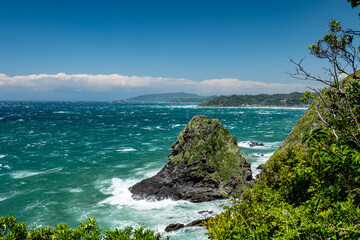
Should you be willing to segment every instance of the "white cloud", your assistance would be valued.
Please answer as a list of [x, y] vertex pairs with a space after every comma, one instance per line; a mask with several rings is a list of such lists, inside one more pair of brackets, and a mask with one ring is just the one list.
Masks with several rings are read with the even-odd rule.
[[342, 73], [338, 75], [338, 78], [341, 80], [349, 76], [347, 75], [349, 74]]
[[244, 81], [236, 79], [231, 79], [225, 78], [223, 79], [219, 79], [205, 80], [199, 83], [200, 87], [199, 92], [228, 95], [230, 94], [234, 94], [238, 93], [243, 94], [272, 93], [287, 93], [297, 91], [301, 92], [307, 90], [307, 85], [299, 84], [289, 84], [273, 83], [269, 83], [254, 81]]
[[300, 84], [290, 84], [270, 83], [251, 81], [245, 81], [237, 79], [228, 78], [197, 81], [183, 79], [140, 76], [124, 76], [117, 74], [99, 74], [95, 75], [91, 74], [73, 74], [59, 73], [57, 74], [38, 74], [26, 75], [8, 76], [4, 74], [0, 74], [0, 89], [10, 89], [15, 90], [18, 88], [24, 88], [30, 91], [52, 91], [65, 88], [73, 89], [79, 91], [88, 91], [105, 92], [120, 89], [131, 91], [151, 89], [160, 92], [177, 92], [182, 91], [202, 94], [205, 95], [216, 94], [216, 95], [269, 93], [286, 93], [296, 91], [306, 91], [306, 85]]

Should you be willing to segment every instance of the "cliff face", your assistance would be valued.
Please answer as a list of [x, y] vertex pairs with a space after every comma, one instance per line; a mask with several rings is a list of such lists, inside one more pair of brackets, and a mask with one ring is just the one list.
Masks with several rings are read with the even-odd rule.
[[220, 123], [220, 119], [212, 119], [206, 116], [195, 116], [179, 135], [177, 141], [172, 145], [173, 151], [169, 156], [169, 161], [163, 169], [153, 177], [144, 180], [136, 184], [130, 188], [134, 198], [139, 199], [154, 199], [158, 200], [166, 198], [171, 198], [177, 200], [183, 199], [195, 202], [209, 201], [224, 198], [233, 193], [240, 193], [242, 186], [251, 185], [252, 181], [252, 176], [250, 164], [240, 152], [236, 138], [231, 135]]

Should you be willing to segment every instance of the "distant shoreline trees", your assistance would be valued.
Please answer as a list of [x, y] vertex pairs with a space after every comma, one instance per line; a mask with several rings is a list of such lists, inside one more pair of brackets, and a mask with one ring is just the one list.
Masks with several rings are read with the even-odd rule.
[[200, 104], [199, 106], [206, 107], [206, 106], [223, 107], [237, 107], [256, 106], [260, 106], [293, 107], [303, 107], [304, 103], [300, 100], [304, 95], [304, 93], [295, 92], [287, 94], [276, 94], [268, 95], [270, 94], [247, 95], [241, 95], [221, 96], [214, 98]]

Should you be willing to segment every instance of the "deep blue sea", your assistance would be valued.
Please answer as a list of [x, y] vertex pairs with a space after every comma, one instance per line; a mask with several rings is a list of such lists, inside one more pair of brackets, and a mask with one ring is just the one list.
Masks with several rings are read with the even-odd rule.
[[[221, 108], [199, 108], [195, 105], [155, 104], [122, 104], [77, 102], [0, 102], [0, 215], [13, 215], [20, 221], [28, 222], [28, 227], [53, 226], [60, 222], [65, 222], [75, 228], [79, 223], [89, 217], [95, 217], [102, 228], [119, 228], [130, 225], [145, 225], [162, 233], [169, 223], [188, 223], [203, 216], [198, 212], [204, 210], [219, 212], [226, 201], [219, 201], [204, 203], [195, 203], [167, 200], [154, 202], [132, 200], [128, 187], [145, 178], [152, 176], [166, 164], [168, 154], [172, 151], [171, 146], [180, 132], [195, 115], [201, 114], [220, 119], [222, 124], [236, 137], [243, 153], [251, 163], [254, 175], [257, 173], [256, 167], [266, 161], [287, 136], [305, 111], [301, 109]], [[207, 239], [204, 228], [186, 228], [169, 234], [172, 239]], [[264, 143], [263, 147], [249, 148], [249, 140]]]

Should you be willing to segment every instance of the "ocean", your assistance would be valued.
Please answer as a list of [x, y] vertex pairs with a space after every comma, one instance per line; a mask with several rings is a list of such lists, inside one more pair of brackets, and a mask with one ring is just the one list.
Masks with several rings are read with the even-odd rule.
[[[236, 137], [242, 152], [251, 163], [254, 176], [258, 173], [257, 167], [266, 161], [287, 136], [305, 111], [304, 109], [268, 108], [199, 108], [194, 105], [172, 104], [114, 104], [103, 102], [0, 102], [0, 216], [13, 215], [19, 221], [26, 222], [29, 228], [48, 226], [55, 227], [58, 222], [66, 222], [73, 228], [88, 217], [95, 217], [101, 228], [118, 228], [144, 225], [179, 240], [194, 239], [207, 239], [204, 228], [199, 227], [182, 229], [171, 233], [164, 233], [165, 227], [171, 223], [187, 223], [205, 216], [199, 211], [212, 211], [219, 214], [222, 204], [227, 204], [226, 200], [203, 203], [192, 203], [185, 201], [174, 201], [170, 199], [154, 202], [132, 200], [128, 188], [137, 182], [155, 174], [166, 164], [168, 155], [172, 152], [171, 144], [176, 141], [179, 133], [194, 116], [199, 114], [221, 119], [221, 123]], [[250, 147], [250, 141], [262, 142], [264, 146]]]

